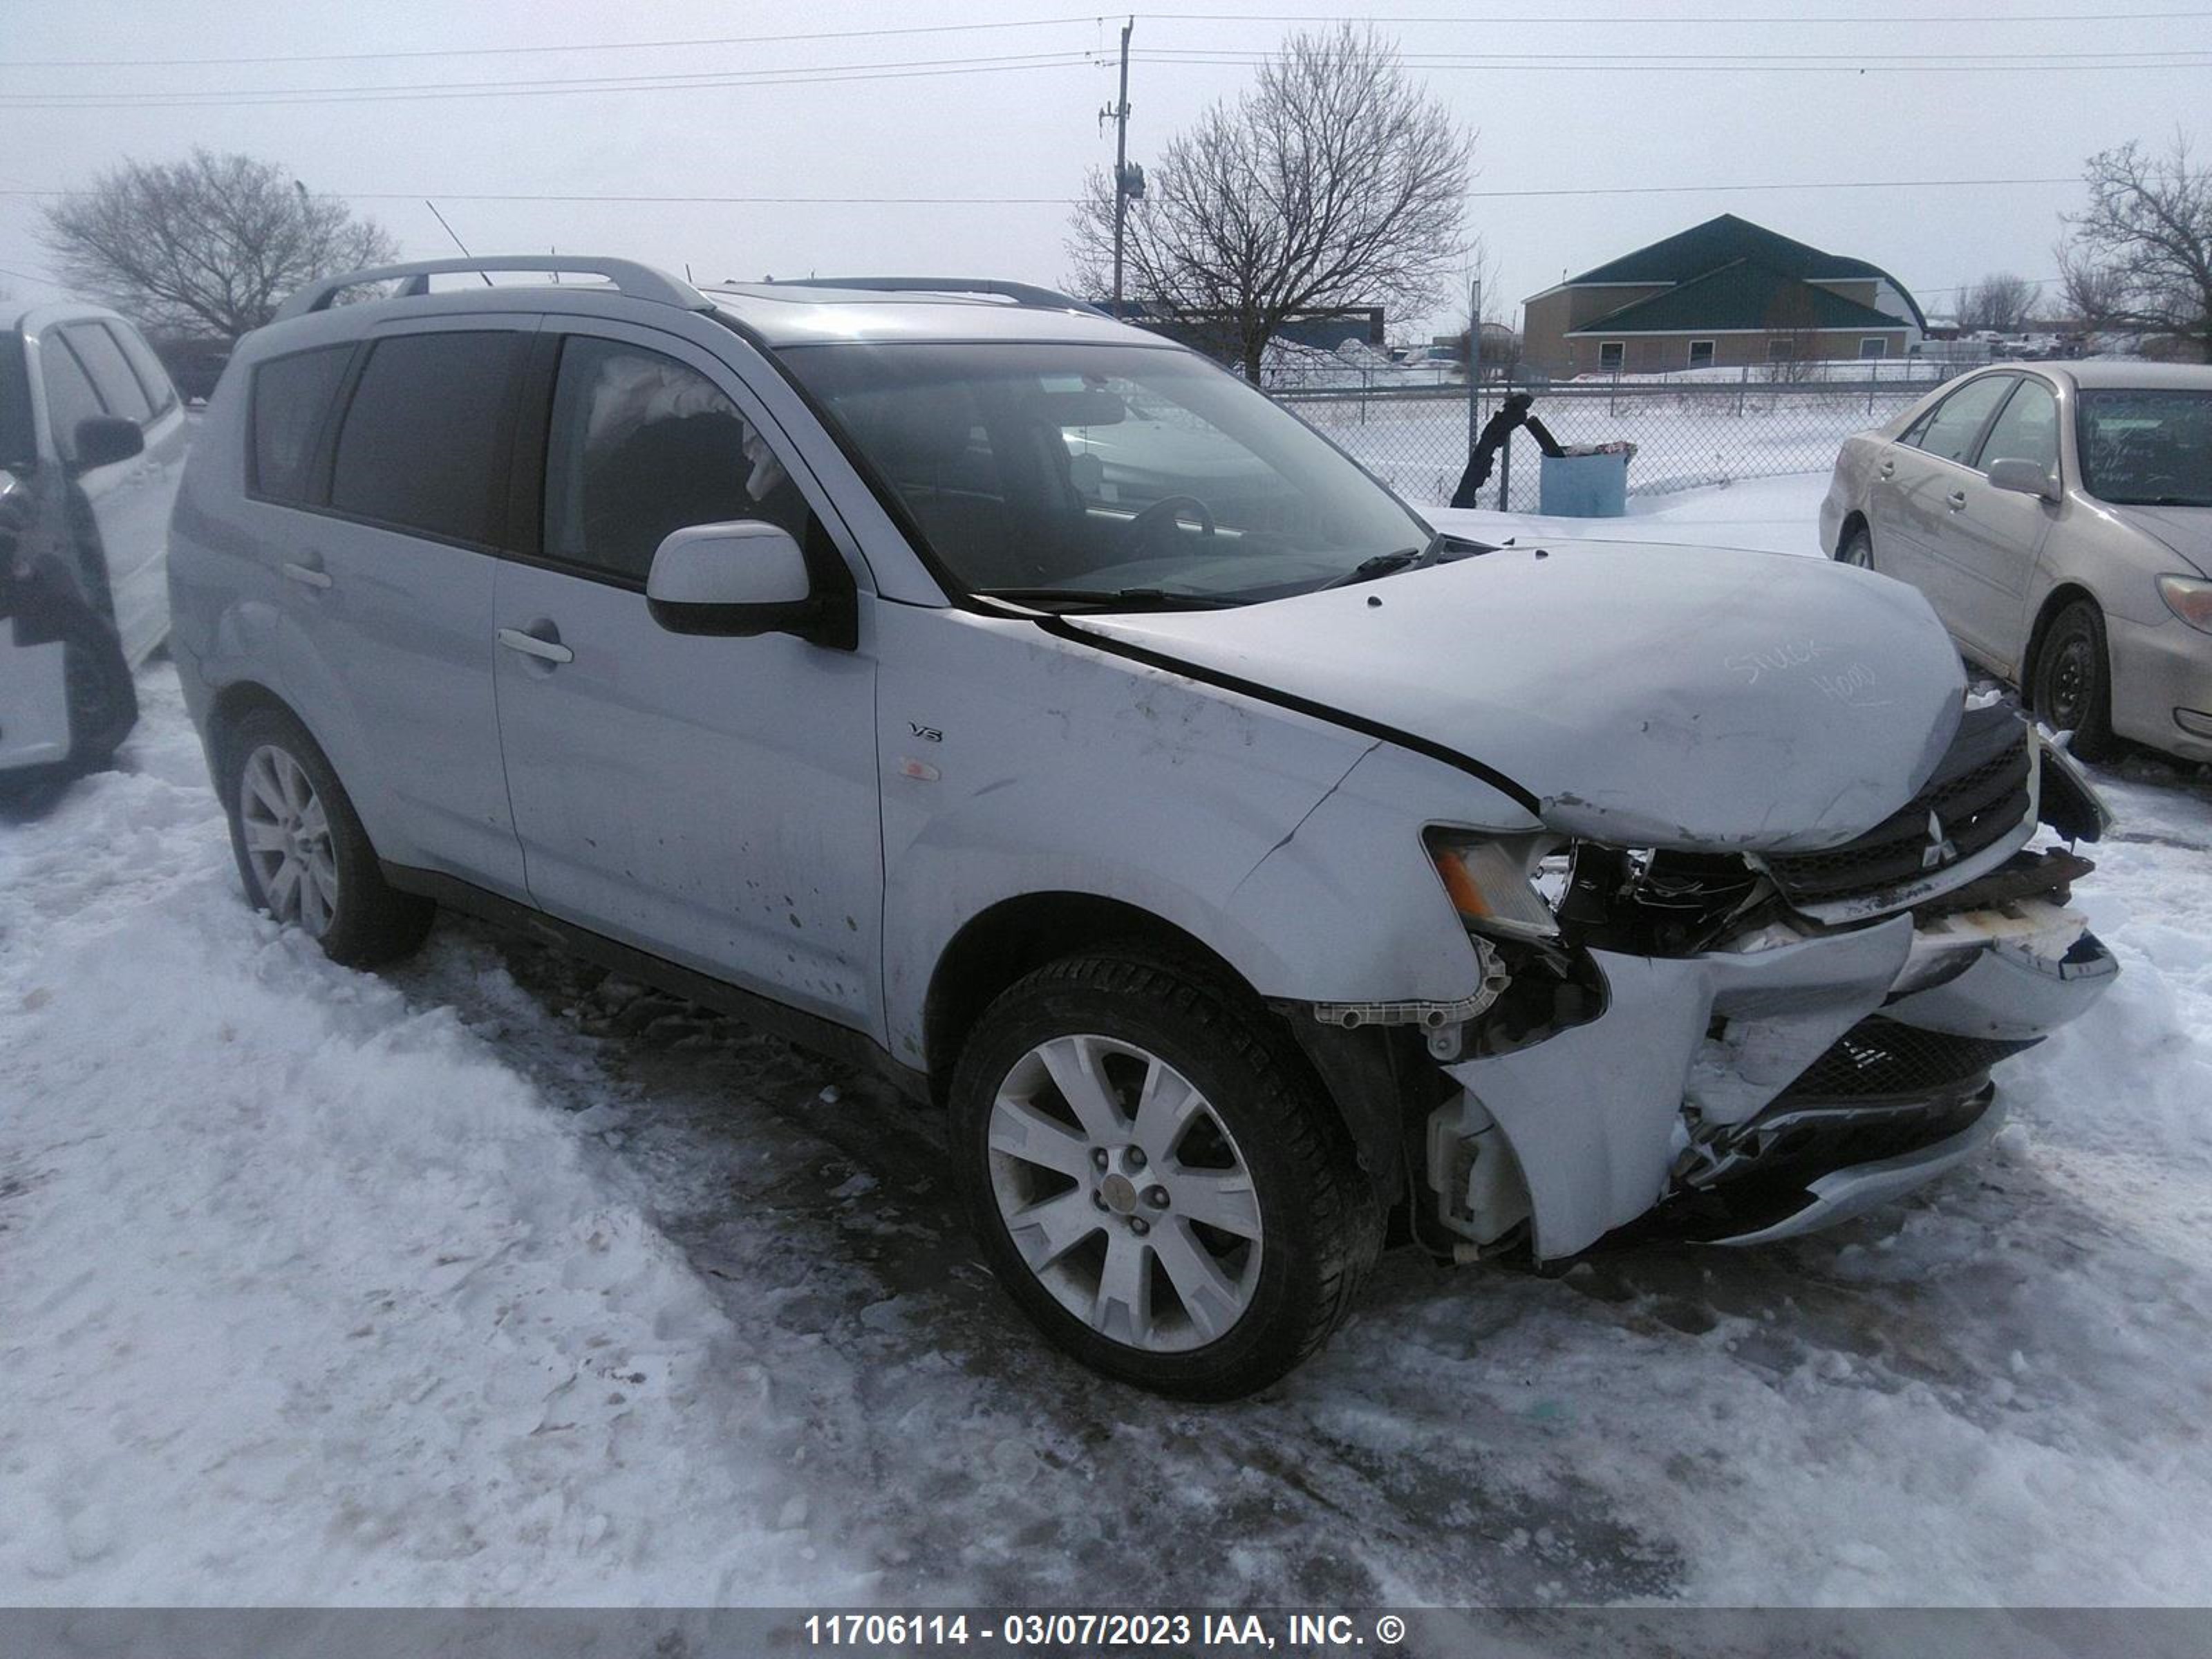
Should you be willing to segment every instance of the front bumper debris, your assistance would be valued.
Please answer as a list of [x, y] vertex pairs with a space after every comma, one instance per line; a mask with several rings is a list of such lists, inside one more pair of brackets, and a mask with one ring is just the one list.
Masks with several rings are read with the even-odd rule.
[[1525, 1046], [1443, 1067], [1459, 1090], [1431, 1116], [1429, 1152], [1437, 1221], [1476, 1250], [1516, 1236], [1522, 1218], [1537, 1261], [1569, 1257], [1655, 1211], [1679, 1212], [1687, 1231], [1708, 1239], [1773, 1237], [1829, 1224], [1943, 1171], [1971, 1151], [1990, 1103], [1989, 1066], [2083, 1013], [2109, 986], [2118, 965], [2073, 911], [2033, 901], [1920, 921], [1900, 915], [1853, 931], [1670, 959], [1590, 952], [1607, 992], [1598, 1017]]

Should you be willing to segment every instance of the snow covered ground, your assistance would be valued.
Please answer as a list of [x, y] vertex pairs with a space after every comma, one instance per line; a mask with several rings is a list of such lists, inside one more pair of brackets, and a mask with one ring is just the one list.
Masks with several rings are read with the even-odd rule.
[[[2082, 1024], [2000, 1072], [2014, 1119], [1984, 1164], [1895, 1209], [1812, 1240], [1746, 1253], [1647, 1248], [1548, 1279], [1390, 1260], [1332, 1350], [1262, 1398], [1227, 1408], [1177, 1407], [1104, 1384], [1043, 1348], [989, 1285], [962, 1234], [928, 1116], [743, 1028], [449, 919], [420, 960], [379, 978], [343, 971], [246, 911], [173, 678], [158, 662], [141, 678], [147, 717], [117, 770], [78, 782], [49, 814], [0, 832], [0, 1603], [1013, 1601], [1314, 1605], [1645, 1601], [1711, 1603], [2206, 1603], [2212, 1574], [2212, 785], [2142, 762], [2104, 779], [2121, 822], [2081, 899], [2125, 964], [2118, 986]], [[1809, 550], [1814, 477], [1666, 498], [1609, 531]], [[1475, 514], [1479, 533], [1559, 533]]]

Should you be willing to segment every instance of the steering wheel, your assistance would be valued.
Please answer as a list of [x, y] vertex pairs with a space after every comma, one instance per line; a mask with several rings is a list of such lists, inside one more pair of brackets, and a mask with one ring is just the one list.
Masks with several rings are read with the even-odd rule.
[[1199, 520], [1202, 533], [1210, 537], [1216, 533], [1215, 521], [1208, 506], [1201, 500], [1188, 493], [1164, 496], [1141, 510], [1128, 524], [1126, 533], [1127, 544], [1133, 548], [1144, 545], [1164, 524], [1172, 523], [1183, 511], [1189, 511]]

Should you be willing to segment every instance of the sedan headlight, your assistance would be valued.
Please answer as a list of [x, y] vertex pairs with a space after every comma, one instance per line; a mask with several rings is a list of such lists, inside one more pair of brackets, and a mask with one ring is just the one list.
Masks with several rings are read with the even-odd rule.
[[2212, 582], [2200, 578], [2166, 574], [2157, 578], [2157, 588], [2168, 608], [2184, 623], [2200, 631], [2212, 635]]
[[1542, 843], [1529, 839], [1514, 842], [1478, 838], [1448, 830], [1431, 830], [1425, 840], [1434, 866], [1458, 914], [1471, 930], [1496, 937], [1555, 939], [1559, 933], [1557, 917], [1530, 880]]

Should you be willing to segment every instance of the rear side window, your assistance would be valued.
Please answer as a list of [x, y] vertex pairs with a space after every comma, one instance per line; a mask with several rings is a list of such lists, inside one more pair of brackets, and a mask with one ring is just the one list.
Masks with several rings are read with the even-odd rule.
[[153, 406], [113, 337], [101, 325], [94, 323], [65, 325], [60, 331], [89, 375], [103, 404], [111, 414], [143, 426], [153, 417]]
[[82, 421], [106, 415], [89, 378], [58, 330], [46, 334], [40, 342], [39, 357], [50, 426], [57, 452], [64, 463], [73, 463], [76, 458], [76, 429]]
[[471, 544], [492, 542], [507, 484], [509, 385], [524, 338], [514, 331], [456, 331], [387, 337], [374, 345], [345, 415], [336, 447], [330, 499], [332, 509], [381, 523]]
[[350, 344], [295, 354], [263, 363], [254, 370], [251, 399], [251, 447], [253, 494], [294, 506], [310, 502], [313, 494], [311, 474], [319, 436], [354, 349]]
[[1988, 417], [2015, 383], [2013, 376], [1996, 376], [1971, 382], [1943, 400], [1917, 436], [1906, 440], [1927, 453], [1947, 460], [1969, 465]]
[[109, 321], [101, 325], [114, 337], [144, 391], [155, 415], [166, 412], [178, 402], [178, 392], [158, 357], [137, 331], [126, 325]]

